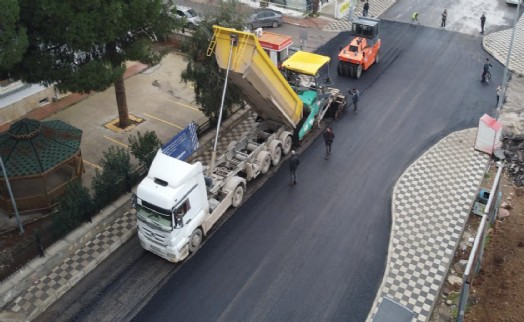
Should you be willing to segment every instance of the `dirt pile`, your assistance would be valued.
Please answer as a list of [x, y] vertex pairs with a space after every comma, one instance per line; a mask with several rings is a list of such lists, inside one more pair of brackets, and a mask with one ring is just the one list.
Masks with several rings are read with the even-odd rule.
[[507, 163], [507, 171], [517, 187], [521, 187], [524, 186], [524, 134], [506, 134], [502, 140], [504, 152], [504, 156]]

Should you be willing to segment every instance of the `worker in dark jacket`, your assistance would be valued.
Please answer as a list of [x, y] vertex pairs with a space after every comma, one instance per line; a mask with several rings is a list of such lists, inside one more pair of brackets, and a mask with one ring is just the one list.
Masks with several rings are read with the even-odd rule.
[[365, 4], [364, 2], [363, 11], [363, 17], [367, 17], [368, 16], [369, 8], [369, 2], [366, 0]]
[[351, 95], [352, 97], [352, 101], [354, 106], [353, 111], [355, 113], [357, 113], [357, 109], [358, 107], [357, 105], [359, 100], [360, 94], [360, 92], [355, 88], [354, 87], [352, 91], [348, 91]]
[[296, 171], [299, 165], [300, 161], [295, 151], [294, 150], [290, 152], [292, 155], [289, 161], [290, 177], [290, 181], [289, 186], [295, 185], [297, 183], [296, 178]]
[[331, 153], [331, 146], [334, 140], [335, 136], [334, 132], [333, 131], [330, 127], [327, 127], [323, 135], [325, 142], [326, 148], [326, 152], [325, 159], [328, 160]]

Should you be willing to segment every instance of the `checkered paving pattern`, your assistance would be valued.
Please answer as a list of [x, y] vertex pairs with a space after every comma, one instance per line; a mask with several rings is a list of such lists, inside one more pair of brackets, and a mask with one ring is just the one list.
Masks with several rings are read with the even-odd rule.
[[[370, 6], [368, 16], [371, 17], [378, 17], [388, 9], [394, 4], [396, 3], [396, 0], [370, 0], [369, 3]], [[348, 15], [341, 19], [332, 22], [326, 26], [322, 28], [323, 31], [334, 32], [347, 31], [351, 29], [351, 25], [349, 17], [349, 13]], [[363, 10], [363, 6], [365, 2], [356, 0], [356, 7], [353, 14], [354, 18], [361, 16]]]
[[134, 215], [127, 211], [123, 216], [114, 221], [110, 227], [97, 235], [82, 247], [78, 249], [69, 257], [59, 264], [26, 291], [20, 294], [17, 298], [7, 305], [4, 309], [15, 313], [20, 313], [29, 318], [36, 310], [44, 305], [49, 305], [77, 283], [76, 282], [92, 270], [99, 263], [108, 256], [116, 243], [120, 241], [121, 237], [127, 232], [136, 228], [136, 219]]
[[[512, 29], [508, 29], [502, 31], [491, 33], [483, 38], [483, 42], [484, 48], [499, 61], [504, 64], [506, 61], [510, 42], [512, 35]], [[512, 52], [510, 59], [509, 68], [517, 73], [524, 74], [524, 20], [522, 15], [517, 24]]]
[[[245, 114], [242, 120], [237, 126], [229, 127], [225, 133], [221, 132], [217, 146], [217, 158], [225, 153], [230, 142], [234, 140], [238, 141], [242, 136], [253, 128], [257, 115], [256, 113], [251, 111]], [[208, 165], [211, 160], [212, 149], [214, 142], [214, 137], [210, 144], [210, 148], [205, 148], [202, 153], [195, 157], [194, 161], [200, 161], [204, 165]]]
[[477, 129], [470, 129], [451, 134], [436, 145], [410, 166], [397, 183], [394, 193], [392, 229], [388, 261], [383, 281], [374, 306], [373, 315], [383, 297], [387, 297], [413, 311], [416, 321], [427, 321], [431, 317], [432, 310], [453, 258], [454, 252], [458, 245], [477, 191], [489, 162], [489, 156], [474, 150], [473, 145]]

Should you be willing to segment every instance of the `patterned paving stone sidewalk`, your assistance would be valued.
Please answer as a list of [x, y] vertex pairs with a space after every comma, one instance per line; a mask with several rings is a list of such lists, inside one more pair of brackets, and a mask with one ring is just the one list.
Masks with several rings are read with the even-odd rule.
[[106, 229], [99, 233], [91, 239], [87, 240], [83, 246], [77, 249], [56, 266], [50, 270], [47, 274], [35, 281], [31, 287], [21, 293], [12, 301], [5, 306], [2, 310], [1, 320], [9, 318], [13, 320], [23, 321], [33, 319], [72, 287], [106, 258], [123, 243], [136, 233], [136, 220], [135, 215], [127, 211], [124, 215], [118, 218]]
[[[483, 40], [483, 45], [485, 49], [499, 61], [505, 65], [512, 34], [512, 29], [508, 29], [501, 31], [492, 33], [485, 36]], [[524, 19], [522, 15], [517, 23], [512, 53], [509, 63], [509, 69], [519, 74], [524, 74]]]
[[450, 134], [427, 152], [408, 168], [396, 184], [393, 199], [393, 219], [386, 271], [371, 313], [376, 315], [378, 306], [386, 297], [414, 312], [415, 321], [428, 321], [431, 314], [459, 243], [480, 184], [490, 159], [488, 155], [474, 150], [473, 145], [476, 133], [476, 128]]

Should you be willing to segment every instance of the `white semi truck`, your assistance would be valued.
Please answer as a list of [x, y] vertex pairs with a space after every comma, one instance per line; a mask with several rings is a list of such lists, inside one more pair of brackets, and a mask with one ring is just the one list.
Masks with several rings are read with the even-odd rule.
[[[241, 139], [229, 143], [226, 153], [211, 162], [212, 169], [207, 169], [199, 162], [191, 164], [166, 155], [162, 150], [158, 151], [146, 178], [139, 184], [134, 202], [137, 213], [138, 234], [142, 247], [172, 262], [179, 262], [198, 249], [204, 237], [230, 206], [237, 207], [241, 204], [249, 181], [268, 172], [269, 168], [278, 164], [283, 156], [291, 151], [294, 131], [301, 140], [319, 115], [323, 116], [332, 103], [345, 104], [345, 97], [338, 94], [338, 90], [331, 89], [326, 93], [317, 87], [293, 89], [266, 54], [253, 34], [215, 26], [215, 34], [208, 54], [214, 54], [220, 67], [229, 69], [229, 79], [240, 87], [247, 100], [260, 117], [251, 130], [242, 135]], [[315, 74], [317, 69], [311, 67], [317, 58], [319, 69], [329, 58], [313, 54], [304, 56], [306, 67], [302, 66], [304, 61], [287, 63], [292, 71], [300, 71], [304, 68], [312, 69]], [[302, 110], [308, 107], [307, 113]]]
[[292, 143], [290, 132], [284, 130], [280, 123], [269, 121], [261, 122], [239, 142], [231, 142], [228, 152], [217, 160], [216, 165], [211, 173], [199, 162], [191, 164], [164, 154], [162, 150], [158, 151], [146, 178], [139, 184], [134, 202], [137, 213], [138, 233], [142, 247], [172, 262], [179, 262], [200, 247], [203, 238], [230, 206], [238, 207], [242, 202], [247, 182], [263, 174], [267, 173], [271, 165], [278, 165], [282, 155], [290, 152]]

